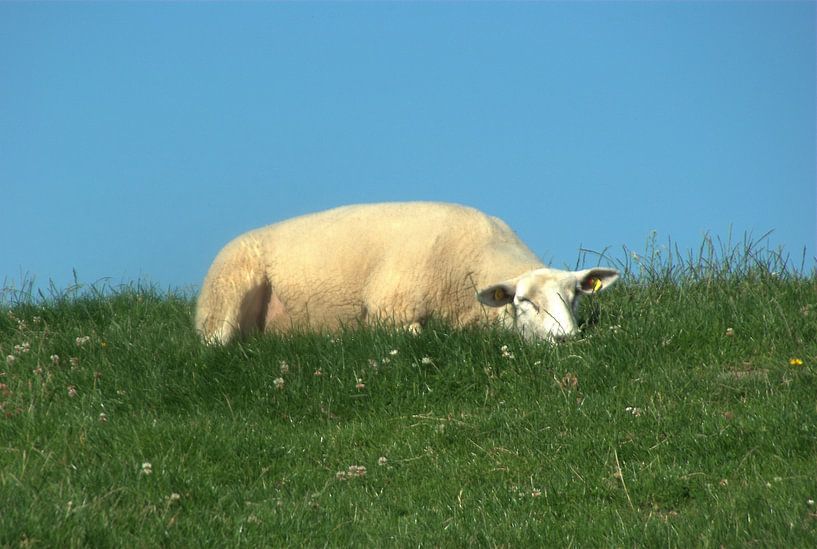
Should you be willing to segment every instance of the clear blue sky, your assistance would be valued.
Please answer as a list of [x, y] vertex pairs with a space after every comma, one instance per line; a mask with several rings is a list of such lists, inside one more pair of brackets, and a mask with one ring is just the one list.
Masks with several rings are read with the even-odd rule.
[[475, 206], [505, 219], [541, 258], [557, 267], [574, 266], [580, 245], [621, 255], [622, 246], [641, 251], [652, 230], [663, 244], [669, 236], [683, 248], [697, 247], [706, 231], [716, 236], [773, 233], [768, 242], [799, 257], [805, 246], [811, 264], [817, 252], [817, 151], [815, 2], [411, 3], [0, 3], [0, 282], [19, 284], [21, 276], [65, 288], [76, 269], [80, 282], [149, 280], [162, 289], [198, 287], [216, 252], [230, 239], [246, 230], [299, 214], [348, 203], [417, 199], [451, 201]]

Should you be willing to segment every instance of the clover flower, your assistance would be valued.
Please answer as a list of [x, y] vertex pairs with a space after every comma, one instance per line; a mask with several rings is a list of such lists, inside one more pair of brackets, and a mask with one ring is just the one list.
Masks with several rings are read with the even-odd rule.
[[633, 416], [638, 417], [642, 414], [642, 409], [637, 407], [628, 406], [624, 410], [632, 414]]
[[17, 346], [16, 344], [14, 347], [14, 353], [18, 355], [25, 353], [28, 353], [30, 350], [30, 344], [29, 342], [25, 342]]
[[362, 477], [366, 475], [366, 467], [358, 465], [350, 465], [346, 471], [340, 471], [336, 473], [336, 479], [339, 480], [349, 480], [349, 479]]
[[277, 390], [281, 390], [285, 387], [285, 382], [283, 378], [279, 377], [273, 381], [274, 386]]

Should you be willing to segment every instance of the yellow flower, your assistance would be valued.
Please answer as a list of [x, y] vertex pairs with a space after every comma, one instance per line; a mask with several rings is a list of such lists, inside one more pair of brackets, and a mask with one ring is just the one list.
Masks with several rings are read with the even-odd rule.
[[804, 363], [803, 359], [797, 358], [790, 358], [788, 363], [792, 366], [802, 366]]

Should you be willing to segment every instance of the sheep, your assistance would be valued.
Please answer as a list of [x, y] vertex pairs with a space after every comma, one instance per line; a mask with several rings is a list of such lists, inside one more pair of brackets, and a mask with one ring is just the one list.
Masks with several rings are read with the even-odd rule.
[[345, 326], [385, 321], [418, 332], [432, 314], [458, 325], [497, 322], [521, 332], [525, 338], [555, 342], [577, 333], [576, 310], [580, 296], [608, 288], [618, 277], [618, 271], [603, 268], [569, 271], [547, 268], [502, 220], [466, 206], [429, 201], [351, 205], [298, 217], [247, 232], [228, 243], [217, 256], [205, 277], [196, 306], [195, 327], [205, 341], [212, 344], [226, 344], [236, 337], [256, 330], [284, 332], [293, 329], [322, 329], [333, 331]]

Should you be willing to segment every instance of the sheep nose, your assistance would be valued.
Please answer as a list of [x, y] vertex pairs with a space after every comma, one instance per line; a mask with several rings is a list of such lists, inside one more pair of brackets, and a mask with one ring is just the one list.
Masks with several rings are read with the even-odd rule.
[[564, 333], [559, 333], [561, 334], [555, 334], [553, 335], [553, 339], [554, 343], [562, 343], [569, 339], [570, 337], [569, 335]]

